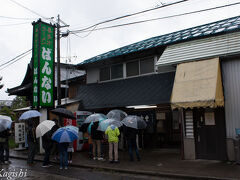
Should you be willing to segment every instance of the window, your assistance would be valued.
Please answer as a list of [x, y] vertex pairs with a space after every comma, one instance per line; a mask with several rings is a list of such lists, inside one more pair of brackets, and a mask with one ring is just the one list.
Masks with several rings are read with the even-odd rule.
[[111, 79], [123, 78], [123, 64], [119, 64], [111, 66]]
[[110, 67], [103, 67], [105, 68], [100, 68], [100, 81], [103, 81], [110, 80]]
[[150, 58], [146, 59], [140, 60], [140, 74], [145, 74], [154, 72], [154, 60], [153, 58]]
[[127, 77], [139, 75], [139, 61], [132, 61], [134, 62], [130, 62], [126, 63], [126, 73]]

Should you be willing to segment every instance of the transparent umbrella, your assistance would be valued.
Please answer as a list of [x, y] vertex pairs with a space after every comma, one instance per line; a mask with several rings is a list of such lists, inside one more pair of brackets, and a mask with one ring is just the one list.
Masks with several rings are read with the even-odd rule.
[[106, 131], [107, 127], [111, 125], [115, 125], [116, 127], [120, 127], [124, 124], [123, 123], [117, 120], [113, 119], [107, 119], [105, 120], [100, 122], [98, 127], [97, 130], [104, 131]]
[[96, 113], [92, 114], [86, 118], [84, 122], [83, 121], [84, 124], [98, 121], [107, 119], [106, 115], [99, 113]]
[[116, 110], [112, 110], [107, 114], [107, 118], [111, 119], [115, 119], [119, 121], [123, 120], [127, 115], [127, 113], [121, 110], [115, 109]]
[[12, 121], [11, 117], [2, 115], [0, 115], [0, 132], [1, 132], [11, 127]]
[[143, 120], [144, 119], [140, 117], [135, 115], [130, 115], [128, 116], [122, 120], [122, 122], [125, 126], [136, 129], [145, 129], [147, 126], [146, 122]]

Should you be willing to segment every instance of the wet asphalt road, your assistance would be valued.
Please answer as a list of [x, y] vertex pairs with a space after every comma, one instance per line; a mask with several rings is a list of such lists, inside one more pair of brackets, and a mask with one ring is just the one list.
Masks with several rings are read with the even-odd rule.
[[[34, 166], [31, 166], [31, 167], [26, 164], [26, 160], [12, 159], [11, 160], [11, 164], [7, 165], [2, 165], [0, 169], [0, 179], [3, 180], [8, 178], [5, 176], [9, 176], [9, 180], [21, 179], [32, 180], [72, 180], [76, 179], [83, 180], [174, 180], [174, 178], [170, 178], [150, 176], [137, 175], [120, 173], [107, 171], [107, 172], [100, 169], [89, 169], [73, 167], [69, 167], [69, 169], [65, 170], [60, 170], [58, 165], [55, 164], [51, 167], [45, 168], [41, 167], [42, 163], [41, 162], [37, 162]], [[177, 179], [180, 180], [182, 179]]]

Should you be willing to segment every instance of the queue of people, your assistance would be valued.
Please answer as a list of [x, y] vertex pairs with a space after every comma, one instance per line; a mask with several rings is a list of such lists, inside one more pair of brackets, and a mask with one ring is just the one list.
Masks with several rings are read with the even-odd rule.
[[[140, 157], [136, 142], [136, 138], [138, 131], [137, 129], [131, 128], [124, 125], [120, 129], [116, 125], [112, 124], [107, 127], [105, 131], [102, 131], [98, 129], [100, 121], [97, 121], [92, 123], [88, 126], [88, 130], [89, 138], [92, 142], [92, 147], [88, 148], [92, 153], [92, 160], [105, 161], [106, 157], [103, 156], [104, 152], [102, 147], [103, 147], [102, 143], [108, 141], [108, 159], [109, 163], [119, 163], [119, 158], [118, 153], [119, 145], [118, 147], [120, 134], [122, 133], [126, 141], [128, 146], [129, 160], [134, 162], [134, 155], [133, 151], [135, 151], [137, 160], [140, 161]], [[68, 169], [68, 165], [72, 163], [72, 155], [74, 151], [73, 142], [57, 142], [52, 139], [53, 133], [60, 128], [57, 123], [53, 128], [42, 136], [42, 145], [45, 152], [42, 167], [48, 167], [52, 166], [50, 163], [50, 158], [51, 154], [56, 157], [56, 160], [59, 160], [60, 169]], [[37, 150], [38, 142], [35, 132], [36, 130], [32, 122], [28, 121], [27, 139], [28, 141], [28, 157], [27, 162], [30, 166], [34, 164], [34, 158]], [[3, 146], [0, 137], [0, 149], [2, 145]], [[2, 154], [0, 150], [0, 160], [2, 161], [1, 154]], [[52, 120], [56, 122], [56, 120]]]

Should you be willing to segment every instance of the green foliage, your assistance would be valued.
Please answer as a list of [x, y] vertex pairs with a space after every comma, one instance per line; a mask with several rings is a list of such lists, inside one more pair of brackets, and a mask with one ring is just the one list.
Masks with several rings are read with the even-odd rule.
[[12, 109], [6, 106], [5, 106], [0, 110], [0, 114], [8, 116], [10, 116], [13, 121], [16, 119], [16, 115], [15, 114], [12, 110]]
[[28, 103], [25, 96], [16, 96], [13, 100], [11, 108], [14, 110], [15, 109], [24, 108], [22, 107], [27, 107], [28, 105]]

